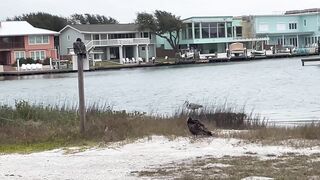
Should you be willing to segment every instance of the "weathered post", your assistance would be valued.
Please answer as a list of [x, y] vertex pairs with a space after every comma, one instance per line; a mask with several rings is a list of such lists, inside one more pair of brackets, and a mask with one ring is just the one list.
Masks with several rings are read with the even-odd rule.
[[54, 69], [53, 68], [52, 59], [51, 57], [49, 63], [50, 61], [50, 70]]
[[17, 71], [20, 71], [20, 59], [18, 57], [17, 62]]
[[318, 41], [318, 53], [320, 56], [320, 38]]
[[79, 106], [80, 124], [80, 132], [83, 136], [85, 133], [85, 106], [84, 91], [83, 64], [83, 59], [86, 58], [86, 48], [83, 42], [82, 42], [80, 38], [77, 38], [76, 42], [73, 43], [74, 52], [77, 56], [78, 74], [78, 80], [79, 98]]

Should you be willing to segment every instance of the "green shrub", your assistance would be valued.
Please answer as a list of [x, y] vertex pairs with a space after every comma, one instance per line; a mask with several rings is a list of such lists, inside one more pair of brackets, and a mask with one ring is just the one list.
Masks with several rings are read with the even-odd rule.
[[43, 66], [44, 65], [50, 65], [50, 58], [48, 57], [46, 58], [42, 61]]

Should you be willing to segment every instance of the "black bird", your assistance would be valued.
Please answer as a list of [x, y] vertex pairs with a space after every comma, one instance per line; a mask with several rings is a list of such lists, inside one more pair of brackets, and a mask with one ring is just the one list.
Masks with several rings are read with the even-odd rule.
[[190, 132], [194, 135], [211, 136], [213, 135], [199, 120], [193, 119], [190, 117], [188, 117], [187, 122], [188, 127]]

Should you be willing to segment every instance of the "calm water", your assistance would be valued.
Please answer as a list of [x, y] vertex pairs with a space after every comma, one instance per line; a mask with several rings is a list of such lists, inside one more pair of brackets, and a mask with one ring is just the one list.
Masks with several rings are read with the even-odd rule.
[[[144, 111], [151, 113], [163, 113], [170, 114], [176, 109], [182, 106], [185, 100], [202, 104], [222, 104], [226, 101], [230, 104], [236, 105], [240, 108], [244, 105], [247, 111], [253, 111], [275, 121], [320, 120], [320, 63], [318, 62], [302, 67], [299, 57], [290, 59], [279, 59], [255, 61], [198, 65], [192, 65], [169, 67], [143, 68], [137, 69], [91, 72], [85, 73], [85, 94], [88, 103], [107, 103], [117, 109]], [[13, 104], [15, 100], [23, 99], [32, 102], [50, 104], [64, 104], [73, 105], [77, 103], [77, 74], [56, 74], [54, 75], [43, 75], [20, 77], [0, 78], [0, 101], [5, 104]]]

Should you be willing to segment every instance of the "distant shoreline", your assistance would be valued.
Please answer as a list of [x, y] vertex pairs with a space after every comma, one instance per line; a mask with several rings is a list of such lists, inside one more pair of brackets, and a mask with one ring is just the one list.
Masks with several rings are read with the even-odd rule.
[[[151, 64], [153, 63], [143, 64], [139, 64], [121, 65], [117, 65], [105, 67], [92, 67], [88, 72], [96, 71], [115, 70], [125, 69], [138, 68], [150, 67], [167, 66], [173, 66], [191, 64], [205, 64], [221, 62], [237, 62], [242, 61], [261, 60], [278, 58], [282, 58], [305, 57], [317, 56], [319, 54], [303, 55], [293, 55], [283, 54], [279, 54], [270, 56], [272, 55], [258, 57], [242, 58], [236, 58], [232, 59], [226, 58], [218, 58], [206, 61], [188, 60], [187, 61], [181, 60], [174, 63], [159, 63]], [[50, 74], [72, 73], [78, 72], [76, 70], [68, 69], [54, 69], [52, 70], [30, 71], [14, 71], [0, 72], [0, 77], [3, 76], [25, 76], [29, 75]]]

